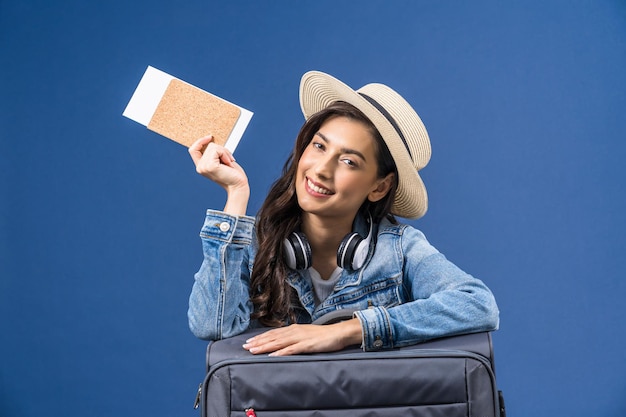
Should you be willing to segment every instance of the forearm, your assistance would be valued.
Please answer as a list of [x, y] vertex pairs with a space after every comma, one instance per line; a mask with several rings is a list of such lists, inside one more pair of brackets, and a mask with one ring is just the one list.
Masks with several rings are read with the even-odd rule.
[[363, 334], [361, 322], [358, 318], [354, 318], [336, 324], [331, 326], [337, 326], [339, 331], [339, 335], [340, 345], [344, 348], [349, 346], [358, 345], [362, 345], [363, 338]]
[[438, 252], [424, 258], [417, 264], [405, 264], [404, 282], [407, 299], [399, 305], [391, 307], [380, 306], [354, 313], [363, 323], [364, 340], [363, 345], [366, 350], [397, 347], [423, 342], [429, 339], [457, 334], [493, 330], [498, 327], [499, 311], [493, 295], [484, 283], [461, 270]]
[[201, 233], [204, 257], [203, 263], [196, 274], [189, 301], [188, 317], [190, 330], [199, 338], [212, 340], [224, 338], [239, 333], [248, 327], [251, 307], [249, 297], [249, 261], [248, 256], [254, 222], [252, 218], [246, 217], [237, 218], [224, 213], [208, 211]]
[[363, 323], [364, 338], [363, 345], [365, 350], [375, 350], [405, 346], [423, 342], [430, 339], [459, 334], [495, 330], [498, 326], [498, 309], [492, 296], [487, 294], [478, 295], [452, 291], [445, 293], [440, 293], [424, 300], [416, 300], [397, 306], [388, 308], [382, 307], [376, 307], [355, 313]]
[[227, 189], [227, 199], [223, 212], [235, 216], [244, 216], [246, 215], [250, 194], [250, 189], [248, 183], [244, 184], [244, 185], [232, 188]]

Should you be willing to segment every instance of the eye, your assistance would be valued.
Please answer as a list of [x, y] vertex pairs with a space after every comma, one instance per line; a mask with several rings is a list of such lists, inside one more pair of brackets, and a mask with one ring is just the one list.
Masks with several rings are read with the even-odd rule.
[[319, 150], [325, 150], [325, 145], [322, 143], [318, 141], [312, 141], [311, 144], [311, 146]]
[[350, 167], [357, 168], [355, 167], [359, 167], [358, 166], [357, 162], [351, 159], [347, 158], [344, 158], [340, 160]]

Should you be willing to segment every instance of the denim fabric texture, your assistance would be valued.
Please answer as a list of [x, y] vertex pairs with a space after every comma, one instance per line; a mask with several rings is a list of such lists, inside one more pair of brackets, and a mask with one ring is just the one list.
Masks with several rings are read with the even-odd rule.
[[[308, 323], [330, 312], [341, 309], [353, 309], [362, 326], [364, 350], [376, 350], [410, 345], [438, 337], [498, 329], [499, 313], [493, 294], [482, 281], [466, 273], [449, 261], [428, 242], [422, 232], [406, 224], [392, 224], [385, 219], [375, 230], [377, 238], [373, 240], [365, 265], [357, 271], [344, 270], [331, 295], [316, 307], [308, 271], [292, 271], [288, 277], [290, 284], [297, 292], [302, 308], [298, 315], [298, 323]], [[230, 337], [258, 324], [250, 321], [253, 306], [249, 298], [249, 286], [256, 248], [254, 229], [255, 218], [247, 216], [234, 217], [218, 211], [208, 210], [201, 232], [204, 259], [195, 279], [189, 301], [188, 318], [191, 331], [200, 339], [215, 340]]]

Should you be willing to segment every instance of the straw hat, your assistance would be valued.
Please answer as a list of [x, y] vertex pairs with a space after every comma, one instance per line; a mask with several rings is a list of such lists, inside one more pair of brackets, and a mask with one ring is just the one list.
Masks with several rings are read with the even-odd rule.
[[317, 71], [310, 71], [303, 75], [300, 86], [300, 102], [303, 113], [306, 119], [336, 101], [343, 101], [353, 105], [363, 112], [375, 125], [385, 142], [395, 162], [399, 176], [397, 192], [391, 211], [394, 215], [411, 219], [422, 217], [427, 212], [428, 202], [426, 189], [418, 173], [429, 161], [431, 154], [429, 136], [420, 118], [410, 105], [397, 92], [382, 84], [372, 83], [364, 86], [356, 91], [330, 75]]

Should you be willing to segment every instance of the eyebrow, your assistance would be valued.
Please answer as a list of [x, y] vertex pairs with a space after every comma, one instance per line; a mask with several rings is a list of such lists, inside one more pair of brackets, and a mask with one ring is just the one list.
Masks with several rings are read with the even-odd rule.
[[[367, 160], [363, 154], [359, 151], [353, 149], [347, 148], [343, 147], [345, 148], [340, 148], [341, 153], [350, 154], [356, 155], [364, 161], [367, 162]], [[325, 135], [318, 131], [315, 135], [320, 137], [321, 139], [327, 143], [331, 143], [332, 141], [328, 139]]]

